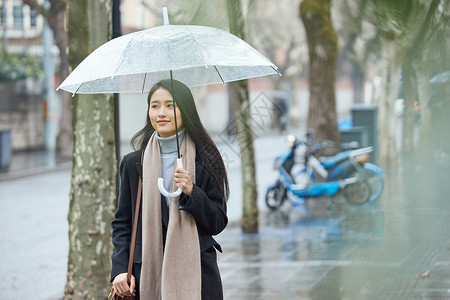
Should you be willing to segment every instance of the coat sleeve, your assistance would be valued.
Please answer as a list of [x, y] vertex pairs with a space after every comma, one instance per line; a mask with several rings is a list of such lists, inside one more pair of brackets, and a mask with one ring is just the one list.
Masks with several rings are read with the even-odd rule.
[[127, 272], [128, 268], [129, 252], [129, 246], [131, 241], [132, 225], [132, 207], [130, 183], [126, 156], [121, 162], [119, 167], [120, 177], [119, 197], [117, 203], [117, 209], [115, 213], [115, 217], [112, 223], [112, 242], [115, 248], [112, 257], [111, 281], [114, 280], [115, 276], [121, 273]]
[[206, 169], [202, 167], [196, 169], [196, 172], [201, 174], [196, 174], [196, 179], [197, 181], [193, 188], [192, 192], [190, 196], [183, 194], [180, 197], [180, 209], [185, 211], [194, 218], [198, 226], [201, 227], [204, 232], [211, 235], [217, 235], [226, 227], [228, 220], [226, 213], [227, 210], [225, 197], [215, 189], [211, 182], [211, 178], [207, 174]]

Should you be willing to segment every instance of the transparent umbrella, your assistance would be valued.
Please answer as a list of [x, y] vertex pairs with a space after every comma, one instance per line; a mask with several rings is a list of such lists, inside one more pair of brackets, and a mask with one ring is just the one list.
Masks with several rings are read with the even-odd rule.
[[[176, 79], [191, 87], [195, 86], [228, 82], [275, 74], [281, 75], [278, 71], [277, 67], [246, 42], [227, 32], [216, 28], [210, 27], [186, 25], [168, 25], [167, 9], [163, 8], [164, 25], [132, 33], [113, 39], [96, 49], [77, 66], [58, 88], [74, 94], [119, 93], [144, 93], [149, 91], [153, 85], [163, 79]], [[164, 190], [160, 189], [165, 196], [177, 196]], [[178, 157], [177, 164], [181, 166], [178, 143]]]
[[128, 34], [109, 41], [98, 48], [82, 61], [62, 83], [58, 88], [74, 94], [119, 93], [147, 93], [155, 83], [163, 79], [169, 79], [172, 71], [173, 78], [178, 80], [189, 86], [223, 83], [273, 74], [279, 74], [277, 67], [246, 42], [227, 32], [216, 28], [210, 27], [186, 25], [165, 25]]

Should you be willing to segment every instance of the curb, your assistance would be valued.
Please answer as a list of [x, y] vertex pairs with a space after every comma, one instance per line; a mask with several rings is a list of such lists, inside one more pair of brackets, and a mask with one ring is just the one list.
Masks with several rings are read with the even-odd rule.
[[70, 161], [66, 161], [68, 162], [64, 162], [54, 165], [56, 166], [39, 167], [28, 169], [20, 170], [16, 170], [4, 173], [0, 173], [0, 182], [20, 179], [26, 177], [34, 176], [60, 171], [66, 170], [70, 170], [72, 167], [72, 162]]

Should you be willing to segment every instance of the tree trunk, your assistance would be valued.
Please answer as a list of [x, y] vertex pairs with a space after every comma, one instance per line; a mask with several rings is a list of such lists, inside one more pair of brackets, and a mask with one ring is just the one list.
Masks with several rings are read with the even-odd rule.
[[300, 5], [300, 15], [305, 27], [308, 42], [309, 54], [309, 79], [310, 97], [307, 127], [314, 129], [314, 136], [316, 141], [326, 139], [335, 142], [335, 147], [328, 149], [325, 154], [331, 154], [335, 153], [339, 150], [340, 140], [340, 133], [337, 127], [337, 117], [334, 85], [336, 76], [337, 40], [336, 33], [333, 27], [330, 12], [330, 4], [331, 0], [303, 0]]
[[[115, 208], [115, 198], [116, 166], [114, 132], [114, 107], [112, 95], [77, 95], [74, 100], [73, 121], [74, 134], [73, 163], [70, 197], [70, 208], [68, 217], [69, 225], [69, 249], [68, 268], [64, 299], [105, 299], [110, 290], [109, 275], [111, 266], [110, 259], [113, 250], [111, 240], [111, 233], [110, 224]], [[111, 33], [111, 1], [85, 0], [68, 0], [68, 11], [69, 61], [72, 67], [77, 66], [89, 53], [102, 44], [109, 40]]]
[[[65, 28], [66, 14], [66, 1], [62, 0], [51, 0], [50, 13], [48, 20], [49, 27], [53, 30], [55, 43], [59, 50], [60, 64], [59, 75], [61, 80], [63, 80], [69, 75], [69, 65], [66, 52], [67, 46], [67, 33]], [[59, 131], [57, 136], [56, 145], [57, 155], [61, 157], [71, 157], [73, 145], [72, 130], [72, 96], [66, 92], [61, 91], [61, 116], [59, 124]]]
[[[233, 83], [235, 100], [236, 100], [235, 111], [237, 126], [237, 133], [241, 157], [242, 188], [243, 194], [243, 213], [241, 223], [241, 228], [244, 233], [254, 233], [258, 232], [258, 212], [257, 203], [256, 172], [253, 139], [253, 134], [251, 120], [248, 86], [247, 81], [244, 80]], [[245, 41], [244, 20], [242, 12], [241, 0], [227, 0], [228, 15], [230, 26], [230, 32]]]
[[358, 62], [353, 61], [351, 62], [352, 66], [352, 74], [351, 72], [353, 87], [353, 93], [354, 91], [353, 99], [353, 103], [364, 103], [364, 88], [365, 76], [364, 72]]
[[[67, 35], [65, 27], [66, 5], [66, 1], [62, 0], [50, 0], [50, 6], [48, 9], [42, 4], [35, 0], [23, 0], [23, 2], [31, 7], [41, 14], [46, 19], [49, 26], [52, 30], [54, 35], [55, 43], [58, 48], [60, 61], [59, 72], [60, 79], [63, 80], [69, 75], [69, 67], [66, 50], [67, 46]], [[56, 145], [57, 155], [61, 157], [71, 157], [72, 153], [72, 100], [71, 95], [66, 92], [62, 91], [60, 92], [61, 100], [61, 118], [59, 124], [59, 131], [57, 136]]]
[[235, 88], [233, 84], [228, 84], [226, 88], [227, 88], [228, 98], [228, 107], [229, 115], [227, 123], [226, 131], [228, 136], [235, 135], [237, 135], [237, 129], [235, 113], [236, 109], [235, 107], [236, 105], [236, 96], [234, 91], [234, 87]]
[[380, 103], [378, 104], [379, 114], [379, 160], [381, 165], [388, 165], [397, 162], [397, 154], [395, 144], [395, 116], [394, 105], [395, 101], [398, 97], [399, 87], [399, 77], [400, 65], [398, 56], [399, 54], [399, 50], [394, 41], [383, 39], [382, 42], [382, 56], [384, 59], [383, 63], [382, 88], [380, 98]]
[[402, 135], [401, 148], [402, 153], [408, 156], [413, 152], [414, 148], [414, 137], [415, 119], [414, 102], [416, 95], [416, 85], [414, 81], [414, 71], [413, 67], [410, 62], [404, 62], [402, 67], [403, 81], [402, 91], [403, 93], [403, 100], [402, 131]]
[[[435, 147], [436, 139], [435, 133], [432, 127], [432, 117], [430, 108], [429, 101], [431, 97], [431, 93], [429, 81], [430, 77], [430, 56], [424, 55], [422, 61], [416, 63], [416, 67], [417, 81], [419, 97], [421, 124], [420, 129], [419, 150], [423, 153], [422, 157], [432, 157], [432, 151]], [[446, 130], [442, 128], [438, 130]]]
[[[435, 60], [434, 53], [426, 45], [430, 44], [431, 37], [436, 34], [436, 31], [432, 28], [441, 22], [436, 22], [437, 14], [440, 14], [439, 9], [442, 3], [440, 0], [432, 0], [429, 5], [427, 13], [420, 30], [414, 38], [414, 42], [409, 47], [406, 52], [406, 60], [410, 57], [414, 64], [416, 72], [416, 81], [418, 88], [418, 94], [420, 107], [421, 119], [419, 149], [423, 155], [420, 156], [423, 158], [431, 158], [432, 150], [435, 149], [436, 136], [432, 130], [432, 117], [429, 102], [431, 94], [429, 82], [430, 70], [430, 59]], [[439, 47], [436, 43], [433, 47]]]

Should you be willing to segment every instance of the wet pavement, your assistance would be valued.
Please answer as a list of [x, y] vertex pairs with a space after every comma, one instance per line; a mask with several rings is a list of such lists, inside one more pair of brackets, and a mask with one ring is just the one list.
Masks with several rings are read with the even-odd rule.
[[[264, 204], [264, 191], [275, 177], [271, 170], [272, 159], [284, 148], [283, 137], [272, 135], [255, 140], [260, 214], [260, 230], [258, 234], [242, 234], [238, 222], [241, 210], [239, 200], [240, 179], [238, 158], [228, 151], [228, 166], [232, 195], [229, 204], [230, 225], [217, 238], [224, 250], [218, 257], [224, 288], [225, 299], [403, 299], [450, 299], [450, 177], [447, 165], [420, 164], [416, 162], [402, 163], [386, 171], [385, 188], [382, 198], [373, 203], [361, 206], [351, 206], [338, 196], [329, 208], [328, 199], [310, 200], [304, 205], [295, 207], [286, 202], [279, 211], [269, 213]], [[68, 195], [70, 187], [70, 163], [57, 161], [54, 167], [44, 168], [45, 173], [32, 172], [34, 176], [16, 175], [26, 170], [18, 168], [13, 178], [0, 177], [0, 251], [0, 289], [4, 298], [29, 299], [60, 299], [64, 288], [67, 265], [68, 241], [67, 231]], [[36, 155], [34, 165], [39, 167], [45, 157]], [[223, 144], [218, 147], [227, 152], [227, 145]]]
[[0, 181], [18, 179], [20, 179], [28, 176], [39, 175], [50, 172], [54, 172], [60, 170], [67, 170], [71, 168], [71, 159], [65, 158], [58, 158], [53, 151], [39, 150], [31, 150], [29, 151], [21, 151], [13, 152], [10, 163], [9, 168], [0, 169]]
[[424, 169], [412, 164], [408, 167], [402, 167], [387, 170], [384, 195], [377, 202], [362, 206], [352, 206], [337, 198], [331, 209], [327, 208], [327, 199], [313, 200], [304, 206], [294, 207], [286, 202], [280, 211], [262, 214], [260, 234], [250, 235], [241, 234], [239, 228], [228, 229], [218, 238], [224, 249], [224, 254], [219, 257], [226, 299], [406, 299], [450, 299], [450, 183], [447, 168], [429, 166]]
[[0, 271], [0, 287], [2, 291], [0, 299], [47, 299], [61, 293], [64, 289], [66, 279], [69, 245], [67, 216], [69, 207], [70, 175], [70, 170], [62, 170], [28, 177], [0, 182]]

